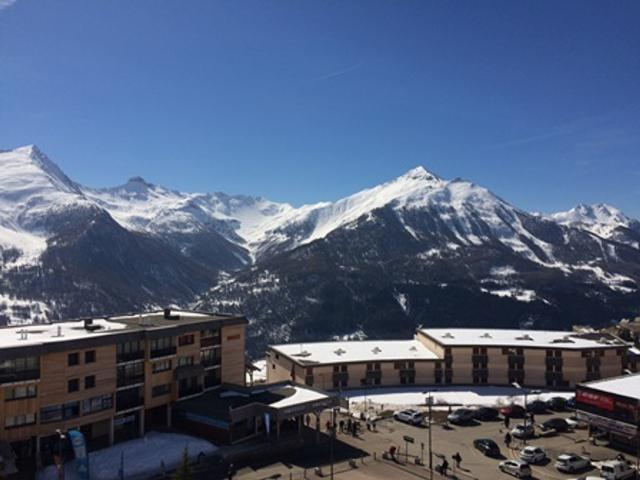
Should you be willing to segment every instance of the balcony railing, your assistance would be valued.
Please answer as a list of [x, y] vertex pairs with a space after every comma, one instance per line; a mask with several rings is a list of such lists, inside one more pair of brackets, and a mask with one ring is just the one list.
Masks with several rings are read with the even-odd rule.
[[209, 337], [201, 338], [200, 343], [201, 347], [209, 347], [219, 345], [221, 344], [221, 338], [222, 337], [219, 336], [215, 337]]
[[179, 396], [180, 398], [200, 393], [204, 390], [203, 389], [202, 385], [198, 385], [194, 386], [182, 388], [179, 388]]
[[208, 358], [204, 357], [206, 358], [201, 358], [201, 362], [200, 362], [205, 368], [208, 367], [216, 366], [221, 365], [221, 357]]
[[116, 411], [120, 411], [127, 410], [134, 408], [139, 407], [144, 405], [144, 398], [140, 396], [135, 398], [117, 398], [116, 403]]
[[145, 353], [144, 349], [139, 351], [130, 352], [124, 353], [118, 353], [116, 359], [117, 363], [121, 363], [144, 359]]
[[172, 346], [164, 348], [160, 349], [152, 350], [150, 352], [150, 356], [151, 358], [155, 358], [173, 355], [175, 355], [177, 351], [177, 347], [176, 346]]
[[117, 388], [124, 387], [144, 383], [145, 379], [144, 373], [140, 375], [121, 377], [117, 377]]
[[349, 372], [334, 372], [332, 377], [333, 381], [337, 381], [339, 382], [344, 381], [348, 381], [349, 376], [348, 373]]
[[32, 380], [36, 380], [40, 378], [40, 369], [35, 369], [33, 370], [29, 370], [17, 371], [11, 372], [7, 371], [0, 373], [0, 383], [10, 383], [24, 381]]

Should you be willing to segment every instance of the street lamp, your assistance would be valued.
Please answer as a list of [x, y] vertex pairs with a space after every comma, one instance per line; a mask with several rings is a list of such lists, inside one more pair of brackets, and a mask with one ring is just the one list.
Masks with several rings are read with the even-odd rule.
[[542, 393], [538, 390], [528, 391], [517, 382], [512, 382], [512, 386], [519, 390], [523, 391], [524, 401], [524, 428], [523, 445], [526, 446], [527, 442], [527, 420], [528, 416], [527, 407], [527, 394], [535, 394]]
[[429, 415], [428, 424], [428, 445], [429, 467], [429, 476], [430, 480], [433, 480], [433, 465], [432, 442], [432, 393], [438, 390], [429, 390], [422, 393], [428, 395], [427, 399], [428, 411], [428, 417]]
[[58, 454], [57, 471], [59, 480], [64, 480], [65, 475], [64, 472], [64, 461], [62, 449], [62, 442], [66, 437], [64, 433], [59, 429], [55, 429], [58, 436]]

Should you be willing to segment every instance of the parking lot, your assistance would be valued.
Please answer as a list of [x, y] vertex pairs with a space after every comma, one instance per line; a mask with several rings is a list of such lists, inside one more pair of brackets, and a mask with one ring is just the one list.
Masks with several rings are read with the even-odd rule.
[[[432, 436], [434, 466], [442, 464], [442, 458], [446, 457], [452, 473], [461, 478], [489, 479], [494, 477], [511, 478], [508, 474], [498, 471], [498, 465], [501, 460], [518, 458], [520, 450], [524, 444], [522, 440], [513, 439], [510, 449], [505, 446], [504, 438], [507, 431], [501, 419], [496, 421], [480, 422], [475, 421], [465, 426], [449, 425], [443, 422], [439, 422], [433, 425]], [[569, 413], [551, 412], [535, 416], [536, 432], [535, 437], [527, 440], [527, 444], [542, 447], [547, 453], [547, 460], [537, 465], [532, 466], [533, 478], [544, 480], [574, 478], [587, 474], [599, 475], [596, 467], [571, 474], [564, 474], [553, 467], [558, 454], [573, 453], [590, 458], [594, 462], [614, 459], [619, 452], [607, 446], [602, 441], [600, 445], [595, 446], [590, 443], [586, 429], [578, 429], [560, 434], [543, 432], [536, 426], [552, 417], [568, 417]], [[393, 446], [400, 452], [399, 459], [401, 463], [407, 462], [406, 451], [409, 455], [408, 463], [414, 463], [416, 456], [428, 464], [428, 428], [409, 425], [389, 418], [377, 422], [377, 432], [364, 432], [361, 438], [350, 438], [345, 435], [340, 439], [357, 445], [364, 450], [382, 452]], [[473, 447], [473, 439], [490, 438], [500, 446], [501, 458], [489, 458]], [[458, 452], [462, 458], [461, 467], [456, 469], [452, 456]], [[510, 428], [522, 422], [522, 419], [511, 419]], [[414, 444], [403, 441], [405, 435], [414, 438]], [[635, 457], [625, 455], [629, 461], [635, 462]]]

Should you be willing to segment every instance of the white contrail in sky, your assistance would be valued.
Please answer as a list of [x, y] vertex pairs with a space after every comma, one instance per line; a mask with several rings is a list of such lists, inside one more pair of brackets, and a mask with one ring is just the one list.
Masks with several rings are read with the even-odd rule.
[[362, 66], [362, 61], [357, 63], [343, 69], [331, 72], [317, 77], [317, 80], [325, 80], [343, 75], [359, 68]]

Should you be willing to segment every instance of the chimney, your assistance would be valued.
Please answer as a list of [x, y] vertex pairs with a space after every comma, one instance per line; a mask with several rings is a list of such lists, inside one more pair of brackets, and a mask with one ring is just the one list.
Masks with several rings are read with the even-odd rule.
[[89, 318], [84, 320], [84, 327], [86, 330], [90, 330], [93, 323], [93, 319]]

